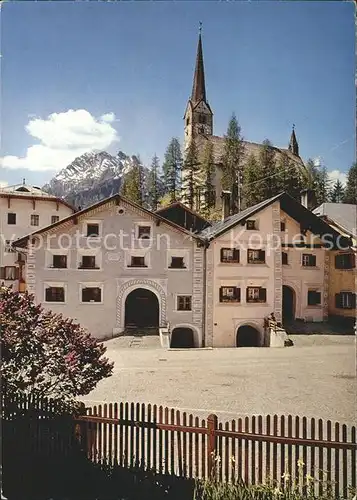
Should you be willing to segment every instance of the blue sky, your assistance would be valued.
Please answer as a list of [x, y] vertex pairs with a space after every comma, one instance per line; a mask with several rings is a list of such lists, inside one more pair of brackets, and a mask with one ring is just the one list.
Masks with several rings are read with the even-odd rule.
[[2, 141], [0, 182], [16, 183], [24, 177], [31, 183], [42, 185], [77, 154], [93, 147], [105, 149], [112, 153], [121, 150], [128, 154], [139, 154], [146, 163], [156, 151], [161, 159], [172, 135], [183, 139], [183, 113], [191, 90], [199, 21], [203, 22], [203, 45], [208, 98], [214, 113], [214, 134], [224, 134], [231, 112], [236, 112], [245, 139], [258, 142], [268, 138], [277, 146], [287, 146], [294, 122], [302, 158], [321, 157], [330, 171], [346, 172], [354, 160], [355, 141], [354, 32], [354, 7], [352, 2], [160, 2], [8, 2], [1, 8], [2, 94]]

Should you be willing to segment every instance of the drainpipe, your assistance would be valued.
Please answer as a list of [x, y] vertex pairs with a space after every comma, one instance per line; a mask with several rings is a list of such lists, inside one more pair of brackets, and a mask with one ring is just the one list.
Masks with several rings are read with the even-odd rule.
[[203, 299], [202, 312], [202, 347], [206, 347], [206, 288], [207, 290], [206, 282], [207, 268], [206, 270], [207, 254], [207, 249], [209, 245], [210, 244], [206, 242], [204, 243], [203, 252], [203, 291], [202, 295]]

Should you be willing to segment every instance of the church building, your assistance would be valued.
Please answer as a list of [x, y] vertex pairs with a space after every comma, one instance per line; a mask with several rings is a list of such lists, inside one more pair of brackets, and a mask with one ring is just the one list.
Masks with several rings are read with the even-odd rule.
[[[196, 142], [199, 153], [203, 152], [208, 142], [212, 142], [215, 167], [215, 174], [214, 179], [216, 207], [220, 207], [222, 203], [222, 191], [221, 184], [224, 149], [224, 137], [214, 135], [214, 127], [213, 112], [211, 107], [207, 98], [206, 90], [201, 28], [200, 29], [197, 49], [196, 62], [193, 80], [192, 92], [187, 104], [184, 116], [184, 149], [185, 151], [193, 138]], [[282, 155], [287, 155], [288, 159], [300, 169], [305, 167], [299, 153], [299, 147], [294, 128], [293, 126], [289, 144], [287, 148], [283, 147], [282, 148], [273, 146], [275, 153], [276, 160], [279, 161]], [[255, 142], [244, 141], [244, 158], [242, 166], [244, 170], [244, 163], [251, 154], [258, 156], [263, 144], [253, 143]], [[200, 210], [200, 194], [198, 194], [194, 209]]]

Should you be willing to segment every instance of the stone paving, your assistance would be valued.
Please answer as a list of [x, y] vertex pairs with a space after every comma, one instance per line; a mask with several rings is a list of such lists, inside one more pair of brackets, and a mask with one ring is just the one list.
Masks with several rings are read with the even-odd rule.
[[95, 390], [83, 399], [89, 405], [105, 402], [122, 401], [152, 403], [189, 411], [203, 417], [214, 411], [222, 420], [255, 414], [289, 414], [335, 420], [347, 424], [355, 424], [357, 404], [356, 393], [356, 344], [354, 336], [297, 335], [291, 337], [296, 345], [286, 348], [251, 348], [179, 350], [120, 348], [120, 339], [114, 339], [106, 342], [107, 354], [115, 363], [113, 376], [100, 382]]

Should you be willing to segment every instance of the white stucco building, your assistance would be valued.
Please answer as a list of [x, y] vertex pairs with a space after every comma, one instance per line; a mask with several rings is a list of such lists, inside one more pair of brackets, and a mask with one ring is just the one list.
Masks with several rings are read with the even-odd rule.
[[8, 286], [12, 285], [14, 289], [18, 289], [22, 278], [22, 268], [24, 264], [23, 258], [11, 246], [13, 241], [37, 229], [53, 223], [73, 213], [74, 209], [63, 200], [47, 193], [36, 187], [28, 185], [24, 182], [21, 184], [0, 188], [0, 281], [3, 282]]
[[163, 346], [168, 343], [165, 333], [169, 325], [173, 344], [185, 343], [187, 336], [194, 346], [202, 346], [202, 332], [204, 321], [203, 298], [203, 272], [204, 242], [197, 236], [158, 215], [116, 195], [68, 217], [56, 224], [37, 231], [17, 242], [17, 246], [27, 251], [27, 269], [26, 278], [27, 288], [45, 307], [73, 318], [98, 338], [109, 338], [116, 335], [133, 331], [149, 334], [161, 333]]
[[100, 339], [129, 333], [161, 334], [161, 344], [166, 347], [221, 347], [285, 345], [281, 340], [275, 341], [266, 325], [266, 318], [272, 314], [279, 324], [298, 319], [305, 321], [323, 321], [328, 316], [329, 256], [341, 235], [323, 220], [288, 195], [283, 193], [211, 225], [192, 211], [180, 203], [153, 213], [117, 195], [107, 199], [20, 239], [14, 245], [26, 255], [26, 287], [44, 306], [74, 319]]

